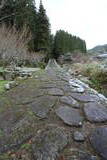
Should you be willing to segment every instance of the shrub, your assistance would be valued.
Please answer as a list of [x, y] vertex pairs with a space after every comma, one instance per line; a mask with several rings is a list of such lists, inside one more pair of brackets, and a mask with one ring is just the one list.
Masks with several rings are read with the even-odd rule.
[[77, 74], [81, 74], [81, 75], [89, 77], [89, 78], [92, 83], [91, 82], [91, 87], [94, 88], [100, 92], [102, 93], [106, 92], [104, 91], [104, 87], [103, 87], [106, 83], [107, 85], [107, 71], [106, 69], [102, 67], [102, 64], [94, 61], [90, 63], [83, 63], [85, 64], [78, 63], [73, 65], [73, 69], [79, 73]]
[[81, 74], [85, 76], [89, 76], [93, 75], [93, 74], [98, 72], [101, 67], [100, 66], [97, 62], [87, 63], [89, 62], [85, 63], [75, 63], [73, 66], [74, 71], [76, 71]]
[[3, 80], [0, 80], [0, 94], [4, 92], [5, 90], [5, 86], [4, 88], [5, 84], [6, 84], [10, 81]]

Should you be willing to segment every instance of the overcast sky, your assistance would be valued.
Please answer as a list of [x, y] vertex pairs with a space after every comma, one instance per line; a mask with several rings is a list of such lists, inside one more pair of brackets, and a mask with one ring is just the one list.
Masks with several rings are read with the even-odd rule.
[[[63, 29], [74, 35], [78, 36], [86, 41], [88, 49], [93, 47], [97, 45], [107, 44], [107, 0], [42, 0], [48, 16], [50, 20], [52, 33], [54, 33], [57, 31], [55, 30]], [[39, 0], [36, 0], [37, 5], [38, 7]]]

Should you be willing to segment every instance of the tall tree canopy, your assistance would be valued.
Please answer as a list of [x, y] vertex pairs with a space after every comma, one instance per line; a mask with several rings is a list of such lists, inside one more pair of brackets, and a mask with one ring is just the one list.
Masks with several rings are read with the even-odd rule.
[[26, 27], [27, 28], [28, 28], [32, 36], [32, 40], [30, 42], [30, 46], [34, 51], [35, 46], [36, 36], [35, 37], [37, 29], [36, 25], [37, 13], [35, 5], [35, 1], [33, 0], [5, 0], [5, 2], [3, 6], [0, 10], [0, 17], [1, 21], [0, 22], [1, 22], [5, 23], [7, 27], [11, 27], [13, 26], [18, 30], [24, 29], [23, 28], [25, 25]]
[[42, 1], [40, 1], [39, 12], [38, 10], [37, 19], [37, 48], [39, 49], [40, 48], [49, 49], [50, 37], [50, 27], [49, 20], [46, 14], [46, 12], [42, 3]]
[[82, 52], [86, 52], [86, 42], [79, 38], [80, 37], [73, 36], [67, 32], [60, 30], [56, 32], [55, 36], [51, 35], [49, 19], [48, 18], [42, 2], [42, 0], [40, 0], [40, 3], [38, 11], [37, 11], [36, 7], [35, 0], [0, 0], [0, 25], [2, 21], [4, 23], [5, 23], [7, 27], [11, 27], [13, 26], [18, 30], [20, 31], [21, 30], [26, 26], [29, 30], [31, 34], [31, 40], [30, 40], [28, 45], [29, 45], [30, 50], [37, 51], [41, 50], [45, 51], [49, 53], [51, 49], [51, 53], [53, 53], [54, 57], [58, 57], [61, 53], [62, 54], [69, 52], [72, 52], [76, 50], [78, 50]]
[[86, 45], [85, 41], [79, 38], [80, 37], [73, 36], [67, 32], [66, 32], [63, 30], [59, 30], [58, 32], [57, 30], [55, 37], [54, 37], [53, 52], [53, 56], [56, 57], [57, 57], [62, 54], [69, 52], [79, 51], [85, 53], [86, 53]]
[[40, 1], [39, 11], [37, 13], [35, 2], [35, 0], [5, 0], [3, 7], [0, 8], [0, 22], [6, 23], [5, 24], [10, 27], [11, 26], [15, 26], [17, 30], [21, 30], [25, 25], [30, 30], [32, 37], [32, 39], [29, 44], [30, 44], [31, 49], [36, 50], [34, 49], [38, 50], [42, 48], [44, 48], [47, 50], [49, 49], [50, 31], [50, 27], [49, 20], [46, 14], [46, 12], [42, 3], [42, 1]]
[[3, 23], [7, 23], [7, 25], [13, 25], [13, 24], [17, 25], [18, 29], [22, 27], [24, 27], [22, 26], [26, 24], [24, 23], [28, 24], [30, 22], [28, 21], [30, 17], [31, 19], [36, 13], [35, 1], [33, 0], [4, 0], [4, 4], [2, 8], [0, 8], [0, 18], [3, 19]]

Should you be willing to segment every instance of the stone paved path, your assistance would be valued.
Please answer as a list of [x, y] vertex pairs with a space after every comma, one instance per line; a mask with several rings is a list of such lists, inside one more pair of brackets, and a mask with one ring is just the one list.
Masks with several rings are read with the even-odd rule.
[[107, 160], [107, 99], [80, 81], [76, 79], [71, 77], [68, 73], [66, 73], [57, 65], [55, 61], [51, 60], [50, 61], [45, 71], [41, 70], [36, 71], [32, 78], [25, 80], [18, 81], [19, 85], [2, 95], [0, 95], [0, 160]]

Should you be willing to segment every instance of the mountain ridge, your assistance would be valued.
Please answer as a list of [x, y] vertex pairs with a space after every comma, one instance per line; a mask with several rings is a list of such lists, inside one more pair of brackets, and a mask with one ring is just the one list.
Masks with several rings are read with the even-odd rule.
[[95, 54], [93, 53], [100, 54], [107, 54], [107, 44], [103, 44], [105, 45], [98, 45], [93, 48], [88, 50], [88, 53], [93, 54], [91, 53]]

